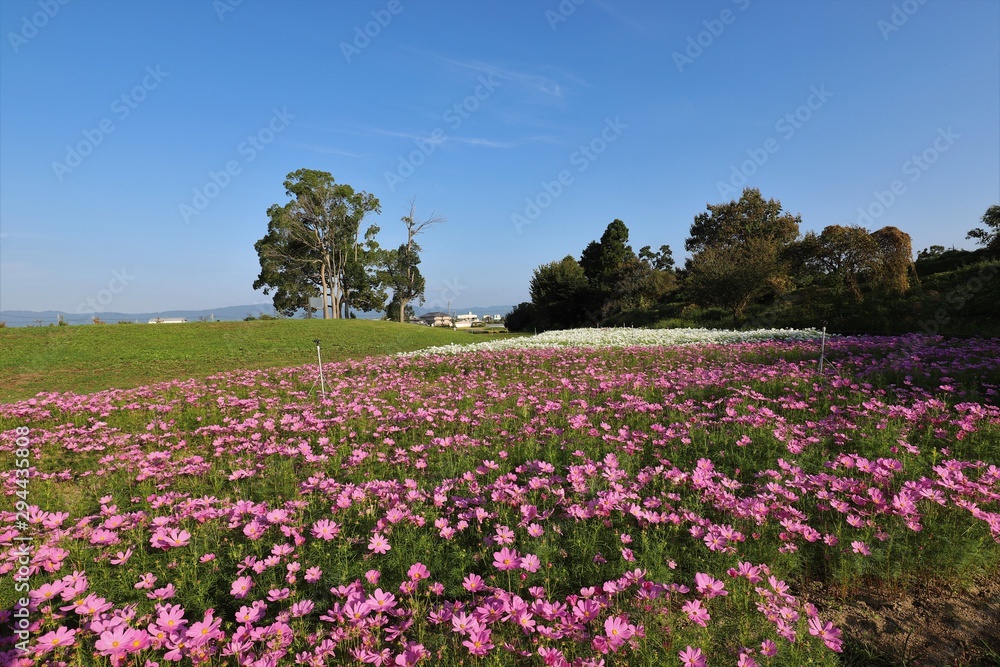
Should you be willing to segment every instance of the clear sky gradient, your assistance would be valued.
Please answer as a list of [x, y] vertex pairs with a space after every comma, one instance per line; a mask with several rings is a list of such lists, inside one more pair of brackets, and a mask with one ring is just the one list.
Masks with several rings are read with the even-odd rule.
[[749, 184], [803, 217], [803, 231], [835, 224], [894, 225], [911, 234], [915, 251], [930, 245], [974, 247], [964, 236], [1000, 197], [1000, 2], [959, 0], [628, 2], [597, 0], [462, 2], [409, 1], [279, 2], [260, 0], [110, 1], [0, 2], [0, 308], [73, 311], [103, 290], [115, 294], [104, 310], [136, 312], [268, 302], [250, 287], [260, 269], [252, 246], [266, 231], [268, 205], [287, 202], [282, 181], [299, 167], [322, 170], [381, 199], [381, 242], [392, 247], [402, 240], [407, 201], [416, 196], [417, 214], [448, 219], [421, 238], [428, 302], [438, 307], [511, 304], [527, 300], [530, 274], [537, 265], [579, 252], [617, 217], [629, 226], [632, 246], [671, 244], [679, 261], [692, 218], [710, 203], [729, 201]]

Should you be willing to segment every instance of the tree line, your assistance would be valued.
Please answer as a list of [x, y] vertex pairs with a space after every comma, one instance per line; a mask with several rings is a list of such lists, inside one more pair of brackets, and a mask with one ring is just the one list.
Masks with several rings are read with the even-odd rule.
[[352, 318], [356, 311], [385, 311], [387, 319], [401, 321], [413, 314], [412, 302], [423, 302], [425, 281], [419, 269], [421, 249], [416, 237], [444, 219], [434, 216], [421, 220], [416, 217], [415, 202], [411, 200], [408, 214], [401, 219], [406, 231], [406, 242], [395, 248], [382, 248], [377, 239], [380, 227], [370, 223], [362, 230], [367, 216], [382, 212], [379, 200], [373, 195], [336, 182], [329, 172], [307, 169], [300, 169], [289, 174], [284, 182], [288, 202], [269, 206], [267, 232], [255, 245], [261, 269], [252, 287], [272, 296], [275, 310], [288, 317], [303, 309], [308, 315], [316, 310], [309, 305], [310, 298], [320, 298], [322, 318]]
[[[801, 233], [801, 216], [784, 211], [779, 200], [765, 199], [757, 188], [745, 188], [738, 200], [710, 205], [693, 219], [684, 248], [690, 255], [682, 267], [676, 267], [670, 247], [632, 249], [626, 224], [617, 219], [610, 223], [599, 240], [591, 241], [577, 257], [571, 255], [535, 268], [529, 286], [531, 301], [518, 305], [506, 320], [509, 330], [541, 330], [625, 324], [675, 326], [729, 323], [733, 326], [812, 326], [828, 321], [837, 326], [874, 330], [914, 330], [940, 318], [940, 306], [947, 306], [947, 320], [956, 326], [960, 309], [983, 315], [983, 326], [998, 326], [996, 307], [972, 278], [955, 272], [949, 279], [969, 282], [956, 308], [954, 292], [963, 288], [945, 282], [936, 274], [948, 275], [966, 266], [986, 265], [990, 278], [1000, 270], [1000, 205], [991, 206], [968, 236], [983, 247], [976, 251], [948, 250], [936, 245], [921, 252], [914, 261], [910, 235], [891, 225], [872, 231], [857, 225], [831, 225], [817, 232]], [[921, 283], [921, 274], [934, 278], [928, 286]]]

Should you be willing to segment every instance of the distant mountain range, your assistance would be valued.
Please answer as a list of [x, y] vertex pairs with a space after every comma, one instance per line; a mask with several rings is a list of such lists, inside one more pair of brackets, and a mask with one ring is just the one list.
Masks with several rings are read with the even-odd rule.
[[[0, 310], [0, 322], [5, 322], [7, 326], [44, 326], [58, 323], [60, 317], [69, 324], [90, 324], [95, 315], [105, 323], [112, 324], [122, 321], [145, 323], [154, 318], [185, 318], [190, 321], [208, 320], [223, 321], [231, 321], [244, 320], [249, 314], [258, 317], [262, 314], [275, 315], [272, 304], [251, 304], [200, 310], [175, 310], [139, 313], [125, 313], [109, 311], [98, 313], [72, 313], [54, 310], [38, 311], [14, 310]], [[480, 317], [487, 315], [504, 315], [512, 310], [512, 306], [499, 306], [460, 308], [452, 308], [452, 314], [462, 314], [471, 312]], [[367, 313], [361, 312], [357, 316], [364, 319], [379, 319], [383, 314], [374, 312]], [[419, 315], [438, 309], [416, 307], [415, 312]]]

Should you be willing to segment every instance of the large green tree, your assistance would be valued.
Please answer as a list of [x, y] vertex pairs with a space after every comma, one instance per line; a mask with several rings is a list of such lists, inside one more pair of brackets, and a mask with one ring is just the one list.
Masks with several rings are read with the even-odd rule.
[[799, 235], [800, 216], [783, 212], [780, 201], [773, 199], [765, 200], [757, 188], [745, 188], [740, 199], [716, 205], [709, 204], [706, 211], [697, 215], [690, 229], [689, 237], [685, 240], [685, 249], [695, 254], [710, 246], [739, 244], [752, 239], [767, 239], [779, 246], [785, 246], [793, 242]]
[[653, 270], [674, 272], [675, 267], [675, 261], [673, 257], [672, 251], [669, 245], [661, 245], [657, 252], [653, 252], [650, 246], [645, 246], [641, 248], [638, 254], [638, 258], [647, 263]]
[[592, 242], [584, 249], [579, 262], [592, 288], [599, 291], [606, 292], [611, 290], [622, 268], [626, 263], [635, 258], [635, 254], [628, 243], [629, 237], [629, 230], [621, 220], [615, 219], [606, 228], [599, 241]]
[[383, 276], [380, 272], [385, 260], [386, 251], [379, 246], [376, 237], [380, 230], [378, 226], [372, 225], [366, 230], [364, 243], [356, 246], [354, 255], [349, 257], [344, 276], [344, 310], [348, 314], [353, 310], [372, 312], [385, 310], [388, 296], [383, 280]]
[[901, 295], [909, 289], [909, 277], [911, 273], [916, 276], [913, 266], [913, 257], [911, 236], [894, 226], [886, 226], [872, 233], [871, 237], [874, 243], [876, 260], [874, 264], [872, 287], [882, 293]]
[[535, 321], [544, 329], [561, 329], [579, 326], [585, 320], [584, 300], [588, 290], [588, 281], [580, 264], [571, 256], [567, 256], [560, 261], [544, 264], [535, 269], [529, 287]]
[[774, 199], [765, 200], [758, 189], [746, 188], [740, 199], [721, 204], [707, 206], [707, 211], [696, 215], [684, 248], [693, 253], [687, 264], [685, 275], [686, 289], [698, 304], [726, 306], [733, 315], [734, 326], [738, 325], [747, 306], [760, 297], [787, 289], [790, 284], [788, 254], [799, 235], [800, 217], [783, 211], [780, 202]]
[[761, 238], [749, 238], [745, 242], [736, 244], [718, 244], [707, 247], [692, 257], [687, 266], [686, 290], [691, 298], [700, 305], [725, 307], [731, 312], [734, 328], [741, 324], [745, 309], [756, 299], [782, 290], [784, 286], [781, 256], [772, 240]]
[[[323, 317], [345, 317], [352, 293], [363, 293], [361, 276], [366, 275], [370, 280], [375, 273], [363, 266], [361, 271], [349, 267], [365, 258], [359, 239], [362, 222], [369, 213], [381, 211], [376, 197], [345, 184], [337, 184], [330, 173], [309, 169], [301, 169], [289, 174], [284, 183], [289, 202], [283, 205], [275, 204], [268, 208], [268, 233], [255, 244], [262, 271], [253, 286], [275, 291], [275, 307], [285, 311], [294, 305], [303, 307], [307, 298], [318, 291], [323, 301]], [[372, 226], [364, 234], [373, 238]]]
[[812, 262], [833, 284], [838, 289], [847, 289], [855, 301], [860, 302], [863, 298], [861, 287], [863, 281], [870, 278], [877, 272], [879, 255], [875, 240], [866, 228], [858, 226], [831, 225], [824, 228], [818, 236], [809, 231], [803, 243], [811, 247], [813, 251]]
[[583, 251], [579, 262], [588, 283], [588, 289], [580, 304], [589, 315], [588, 319], [597, 323], [622, 304], [621, 293], [630, 291], [618, 283], [627, 277], [630, 282], [634, 282], [636, 272], [642, 270], [637, 264], [638, 258], [629, 244], [629, 230], [622, 220], [615, 219], [606, 228], [599, 241], [592, 241]]
[[271, 295], [275, 309], [284, 315], [291, 316], [300, 309], [306, 309], [311, 312], [307, 299], [319, 295], [319, 277], [315, 270], [319, 263], [319, 258], [309, 247], [290, 238], [282, 226], [273, 219], [269, 223], [267, 234], [255, 243], [261, 266], [260, 274], [253, 284], [253, 290], [262, 289], [265, 295]]

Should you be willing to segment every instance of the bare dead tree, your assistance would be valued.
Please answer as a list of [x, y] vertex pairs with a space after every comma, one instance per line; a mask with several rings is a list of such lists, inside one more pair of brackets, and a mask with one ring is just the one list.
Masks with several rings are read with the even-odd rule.
[[413, 299], [423, 295], [423, 279], [417, 267], [419, 260], [416, 254], [420, 249], [415, 239], [433, 225], [445, 222], [444, 218], [436, 215], [432, 212], [431, 216], [421, 221], [417, 221], [415, 204], [416, 198], [409, 199], [409, 213], [401, 219], [407, 229], [407, 239], [404, 252], [397, 263], [399, 274], [395, 281], [397, 289], [394, 295], [399, 305], [399, 321], [404, 322], [406, 305]]

